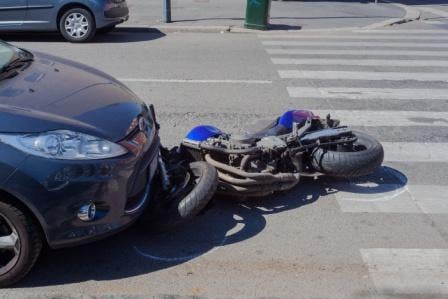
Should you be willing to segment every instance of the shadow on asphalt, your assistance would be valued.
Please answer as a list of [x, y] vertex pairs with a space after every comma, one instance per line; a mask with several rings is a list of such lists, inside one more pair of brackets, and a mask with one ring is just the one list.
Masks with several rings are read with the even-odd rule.
[[[165, 34], [155, 29], [151, 28], [124, 27], [122, 28], [118, 28], [110, 32], [111, 33], [98, 34], [87, 44], [104, 43], [121, 43], [144, 42], [158, 39], [164, 37]], [[17, 42], [21, 41], [26, 42], [66, 42], [64, 38], [58, 33], [38, 32], [23, 32], [17, 33], [10, 32], [12, 33], [1, 33], [0, 39], [11, 42]]]
[[341, 191], [357, 194], [380, 194], [405, 187], [407, 183], [407, 177], [393, 168], [383, 167], [372, 175], [355, 180], [339, 180], [323, 177], [317, 179], [311, 178], [304, 178], [300, 184], [293, 190], [261, 199], [256, 199], [241, 201], [229, 198], [216, 198], [212, 207], [205, 213], [197, 218], [187, 226], [168, 233], [150, 235], [146, 233], [137, 225], [122, 233], [108, 239], [88, 245], [73, 248], [57, 250], [46, 250], [31, 273], [15, 288], [22, 288], [77, 283], [91, 280], [96, 281], [106, 281], [126, 278], [146, 274], [175, 266], [208, 254], [222, 247], [247, 240], [259, 234], [267, 225], [266, 216], [298, 208], [316, 202], [319, 198]]

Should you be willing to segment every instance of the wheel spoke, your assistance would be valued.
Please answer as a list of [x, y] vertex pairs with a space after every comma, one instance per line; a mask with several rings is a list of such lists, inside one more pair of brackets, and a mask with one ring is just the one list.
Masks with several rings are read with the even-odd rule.
[[12, 249], [16, 247], [16, 245], [18, 238], [17, 234], [13, 232], [9, 235], [0, 237], [0, 249]]
[[89, 23], [87, 17], [82, 14], [78, 13], [74, 13], [69, 15], [66, 19], [65, 24], [65, 29], [68, 34], [74, 38], [78, 39], [81, 38], [86, 35], [89, 30]]

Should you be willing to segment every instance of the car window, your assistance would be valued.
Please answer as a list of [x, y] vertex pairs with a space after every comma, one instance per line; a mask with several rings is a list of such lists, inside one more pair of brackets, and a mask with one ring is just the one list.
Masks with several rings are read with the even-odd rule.
[[14, 50], [9, 46], [5, 44], [0, 42], [0, 68], [2, 68], [10, 62], [13, 58], [15, 54]]

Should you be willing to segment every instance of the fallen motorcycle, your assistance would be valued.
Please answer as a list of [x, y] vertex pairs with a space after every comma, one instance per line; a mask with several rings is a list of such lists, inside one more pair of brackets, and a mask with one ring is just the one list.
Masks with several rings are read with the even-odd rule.
[[218, 192], [230, 195], [255, 197], [268, 195], [278, 191], [286, 191], [296, 186], [302, 176], [315, 176], [324, 174], [329, 176], [347, 178], [357, 177], [369, 174], [382, 164], [384, 156], [382, 145], [374, 138], [364, 133], [354, 131], [345, 126], [340, 126], [340, 121], [333, 119], [329, 115], [324, 119], [306, 110], [292, 110], [286, 112], [264, 128], [257, 132], [239, 135], [225, 133], [215, 127], [202, 125], [194, 128], [188, 133], [182, 142], [180, 151], [194, 161], [205, 161], [212, 165], [218, 170], [219, 182]]

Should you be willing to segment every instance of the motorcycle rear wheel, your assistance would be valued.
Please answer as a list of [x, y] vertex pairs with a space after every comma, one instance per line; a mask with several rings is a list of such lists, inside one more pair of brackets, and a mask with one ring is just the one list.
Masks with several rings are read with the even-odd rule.
[[353, 131], [354, 135], [357, 137], [357, 141], [353, 145], [351, 149], [340, 150], [336, 148], [330, 148], [319, 147], [314, 150], [311, 155], [311, 166], [317, 171], [333, 177], [349, 178], [358, 177], [370, 174], [383, 163], [384, 155], [384, 151], [382, 145], [374, 138], [364, 133]]

